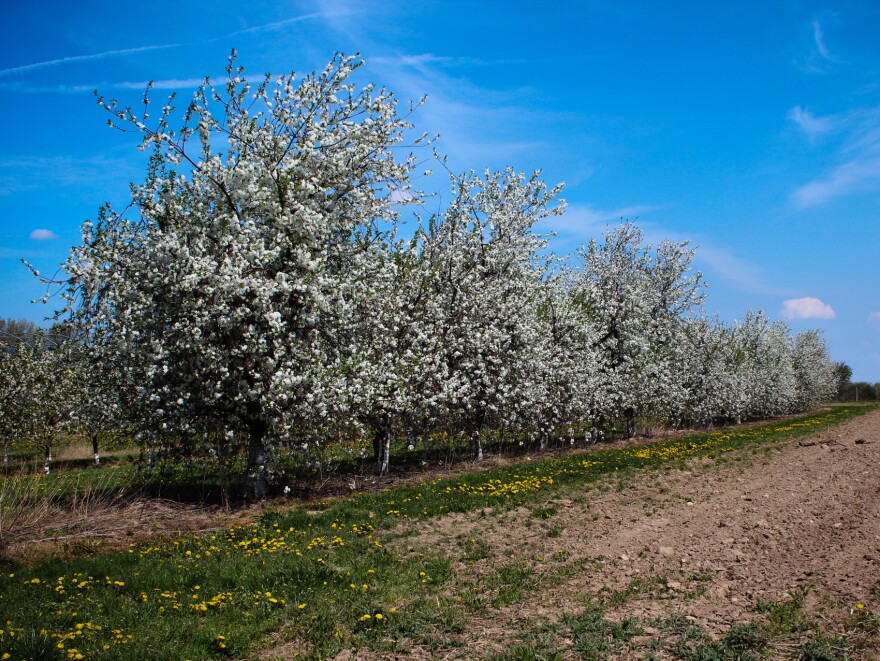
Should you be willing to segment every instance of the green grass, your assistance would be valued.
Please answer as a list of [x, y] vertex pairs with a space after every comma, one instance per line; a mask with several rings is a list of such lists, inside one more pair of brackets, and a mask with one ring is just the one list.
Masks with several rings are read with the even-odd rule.
[[[613, 449], [530, 462], [310, 506], [270, 512], [251, 525], [156, 544], [132, 545], [128, 552], [64, 562], [48, 561], [33, 567], [5, 567], [0, 578], [0, 651], [15, 658], [58, 659], [76, 658], [119, 659], [243, 658], [261, 647], [289, 644], [307, 655], [327, 658], [346, 648], [404, 649], [408, 643], [435, 649], [454, 647], [472, 609], [485, 606], [480, 600], [446, 595], [454, 573], [448, 556], [389, 550], [383, 542], [410, 522], [431, 520], [452, 513], [491, 509], [496, 514], [527, 505], [538, 522], [555, 513], [541, 504], [560, 489], [577, 490], [620, 472], [676, 465], [693, 457], [713, 457], [750, 445], [763, 445], [809, 434], [868, 411], [860, 407], [835, 407], [831, 411], [757, 428], [727, 430], [625, 449]], [[630, 639], [638, 629], [634, 623], [608, 622], [595, 610], [567, 621], [577, 650], [587, 659]], [[531, 566], [510, 564], [489, 579], [494, 607], [526, 599], [536, 591]], [[514, 658], [544, 658], [542, 650], [522, 648]], [[470, 561], [479, 562], [489, 551], [474, 541]], [[607, 642], [590, 642], [597, 635]], [[746, 630], [738, 637], [747, 642]]]

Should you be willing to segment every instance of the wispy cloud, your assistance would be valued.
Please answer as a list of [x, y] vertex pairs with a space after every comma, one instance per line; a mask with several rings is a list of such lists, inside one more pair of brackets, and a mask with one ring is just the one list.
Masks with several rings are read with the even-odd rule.
[[792, 198], [797, 206], [801, 208], [808, 208], [825, 204], [833, 199], [853, 194], [876, 191], [880, 188], [880, 156], [872, 158], [856, 158], [832, 168], [827, 174], [800, 187], [792, 193]]
[[706, 240], [696, 240], [692, 243], [696, 248], [694, 259], [695, 264], [709, 271], [737, 289], [748, 293], [772, 296], [781, 296], [790, 293], [782, 288], [769, 282], [765, 273], [758, 265], [738, 255], [727, 248], [715, 245]]
[[712, 281], [717, 277], [736, 289], [753, 294], [779, 297], [790, 295], [791, 292], [769, 282], [767, 276], [759, 266], [726, 248], [715, 245], [705, 237], [694, 237], [668, 231], [643, 217], [654, 211], [664, 209], [666, 205], [634, 205], [605, 210], [588, 205], [570, 205], [563, 216], [551, 218], [543, 222], [550, 228], [558, 231], [561, 239], [569, 248], [573, 239], [585, 244], [589, 239], [601, 237], [607, 228], [624, 222], [637, 220], [648, 244], [656, 245], [665, 240], [680, 242], [688, 241], [695, 250], [693, 265], [697, 269], [708, 272]]
[[449, 67], [490, 67], [529, 64], [546, 64], [565, 61], [570, 62], [572, 58], [502, 58], [490, 59], [459, 56], [448, 56], [431, 53], [385, 55], [369, 58], [372, 64], [399, 66], [406, 66], [416, 68], [421, 68], [425, 66], [434, 65]]
[[590, 205], [574, 204], [568, 206], [563, 215], [551, 217], [545, 222], [552, 230], [557, 231], [569, 238], [578, 239], [585, 243], [590, 239], [601, 235], [607, 227], [629, 221], [633, 221], [643, 214], [662, 207], [655, 205], [634, 205], [611, 209], [600, 209]]
[[839, 119], [834, 116], [817, 117], [811, 112], [798, 105], [789, 111], [787, 118], [796, 124], [808, 137], [812, 141], [818, 137], [829, 133], [835, 130], [839, 125]]
[[814, 19], [812, 23], [814, 43], [815, 43], [818, 54], [823, 58], [830, 61], [833, 59], [824, 41], [824, 33], [821, 24], [818, 19]]
[[340, 11], [315, 12], [272, 22], [239, 30], [217, 37], [205, 40], [197, 43], [206, 43], [240, 35], [279, 29], [288, 25], [304, 21], [333, 16], [338, 15], [347, 15], [353, 13], [350, 9]]
[[33, 240], [40, 241], [52, 240], [59, 238], [57, 234], [50, 230], [46, 229], [35, 229], [29, 234], [29, 238]]
[[836, 314], [833, 308], [819, 299], [814, 297], [805, 297], [797, 299], [791, 299], [783, 301], [783, 307], [779, 315], [786, 319], [834, 319]]
[[526, 84], [513, 87], [489, 87], [476, 83], [469, 77], [467, 69], [458, 70], [448, 65], [457, 58], [422, 53], [411, 55], [367, 56], [367, 61], [371, 70], [403, 99], [418, 99], [427, 94], [427, 104], [418, 110], [417, 126], [442, 137], [436, 148], [448, 155], [451, 169], [497, 167], [516, 162], [525, 169], [541, 167], [543, 159], [538, 157], [548, 149], [544, 133], [534, 128], [564, 121], [558, 108], [537, 108], [535, 90]]
[[112, 183], [122, 186], [127, 182], [141, 176], [142, 172], [137, 161], [130, 158], [111, 158], [102, 155], [88, 158], [75, 158], [67, 156], [37, 157], [26, 156], [14, 158], [0, 159], [0, 196], [11, 195], [40, 189], [50, 185], [60, 189], [65, 189], [75, 195], [85, 195], [91, 200], [96, 192], [105, 194]]
[[200, 78], [166, 79], [147, 81], [124, 81], [106, 84], [105, 87], [115, 89], [130, 89], [141, 90], [151, 83], [154, 89], [175, 89], [196, 87], [204, 81], [204, 77]]
[[807, 24], [802, 24], [801, 54], [794, 58], [795, 63], [803, 72], [815, 74], [828, 74], [840, 60], [828, 45], [827, 36], [827, 28], [840, 22], [837, 13], [826, 11], [815, 17]]
[[427, 95], [427, 104], [418, 110], [415, 122], [419, 128], [442, 138], [435, 145], [440, 152], [449, 155], [449, 167], [454, 170], [469, 168], [500, 167], [514, 163], [523, 170], [537, 169], [546, 162], [547, 138], [554, 125], [564, 125], [570, 134], [569, 151], [562, 157], [577, 161], [575, 178], [590, 170], [582, 151], [576, 147], [588, 130], [574, 124], [573, 113], [552, 105], [530, 85], [535, 73], [525, 73], [517, 77], [500, 76], [487, 79], [474, 73], [477, 68], [511, 66], [522, 72], [526, 64], [540, 65], [551, 59], [506, 57], [505, 53], [485, 58], [467, 57], [455, 52], [408, 51], [397, 47], [387, 23], [396, 19], [396, 12], [388, 8], [360, 12], [353, 21], [351, 8], [362, 6], [350, 0], [315, 0], [326, 16], [326, 27], [344, 42], [355, 43], [364, 54], [372, 77], [383, 81], [400, 99], [419, 99]]
[[880, 107], [856, 109], [819, 118], [797, 106], [789, 112], [789, 119], [797, 124], [812, 143], [818, 135], [839, 137], [840, 143], [822, 174], [796, 189], [792, 194], [792, 200], [800, 209], [818, 206], [844, 196], [880, 190]]
[[868, 318], [867, 318], [869, 322], [880, 322], [880, 311], [871, 311], [873, 312], [869, 313]]

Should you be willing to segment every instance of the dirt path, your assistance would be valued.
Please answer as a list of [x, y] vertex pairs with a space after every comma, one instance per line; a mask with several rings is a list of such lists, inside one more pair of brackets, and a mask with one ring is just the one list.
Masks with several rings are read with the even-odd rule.
[[[483, 656], [500, 653], [529, 639], [524, 633], [541, 629], [553, 649], [570, 652], [572, 640], [553, 634], [553, 623], [583, 612], [595, 599], [605, 604], [611, 621], [633, 616], [643, 622], [684, 621], [700, 626], [712, 638], [722, 637], [734, 623], [746, 623], [760, 617], [755, 610], [759, 603], [784, 600], [802, 588], [810, 588], [810, 608], [831, 627], [864, 604], [865, 610], [880, 611], [880, 414], [879, 410], [817, 435], [753, 452], [737, 452], [720, 462], [693, 460], [686, 470], [668, 470], [609, 482], [602, 488], [547, 504], [546, 512], [524, 509], [487, 518], [472, 513], [432, 523], [407, 542], [415, 546], [447, 549], [450, 557], [461, 558], [455, 565], [459, 594], [505, 567], [522, 567], [531, 572], [521, 599], [501, 606], [497, 601], [480, 615], [471, 616], [458, 641], [463, 647], [449, 656]], [[466, 561], [467, 544], [483, 544], [488, 557], [477, 563]], [[617, 652], [620, 658], [643, 658], [625, 648]], [[857, 658], [877, 658], [864, 649]], [[666, 658], [661, 650], [654, 658]]]

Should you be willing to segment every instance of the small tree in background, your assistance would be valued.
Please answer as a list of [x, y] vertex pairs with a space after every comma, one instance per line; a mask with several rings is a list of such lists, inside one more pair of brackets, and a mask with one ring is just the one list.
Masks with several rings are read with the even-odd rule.
[[40, 452], [43, 458], [45, 473], [50, 473], [53, 449], [61, 438], [75, 430], [83, 394], [83, 377], [75, 346], [66, 335], [37, 331], [16, 345], [7, 347], [0, 362], [0, 397], [3, 405], [0, 417], [6, 450], [11, 440], [21, 441]]

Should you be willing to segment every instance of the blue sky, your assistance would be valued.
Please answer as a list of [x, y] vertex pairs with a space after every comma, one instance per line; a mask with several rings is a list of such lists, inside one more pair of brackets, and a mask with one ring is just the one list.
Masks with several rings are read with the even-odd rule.
[[566, 182], [567, 214], [544, 227], [558, 231], [554, 249], [564, 254], [622, 219], [637, 220], [650, 239], [689, 239], [698, 246], [697, 265], [711, 286], [706, 310], [733, 321], [751, 307], [788, 320], [793, 329], [823, 328], [834, 358], [852, 365], [855, 379], [880, 382], [880, 7], [873, 2], [430, 2], [217, 2], [131, 4], [105, 2], [7, 3], [0, 31], [0, 123], [4, 128], [0, 158], [0, 316], [42, 320], [52, 308], [28, 303], [43, 292], [19, 260], [25, 257], [45, 273], [53, 273], [80, 237], [79, 226], [107, 200], [122, 208], [128, 198], [128, 182], [141, 182], [145, 170], [133, 137], [108, 128], [91, 90], [137, 105], [147, 80], [157, 80], [154, 102], [178, 88], [185, 99], [205, 75], [220, 79], [231, 47], [251, 74], [309, 71], [323, 67], [335, 51], [362, 54], [366, 61], [358, 80], [385, 85], [406, 101], [428, 94], [428, 103], [413, 116], [418, 129], [442, 136], [437, 144], [454, 170], [512, 167], [528, 172], [541, 167], [548, 183]]

